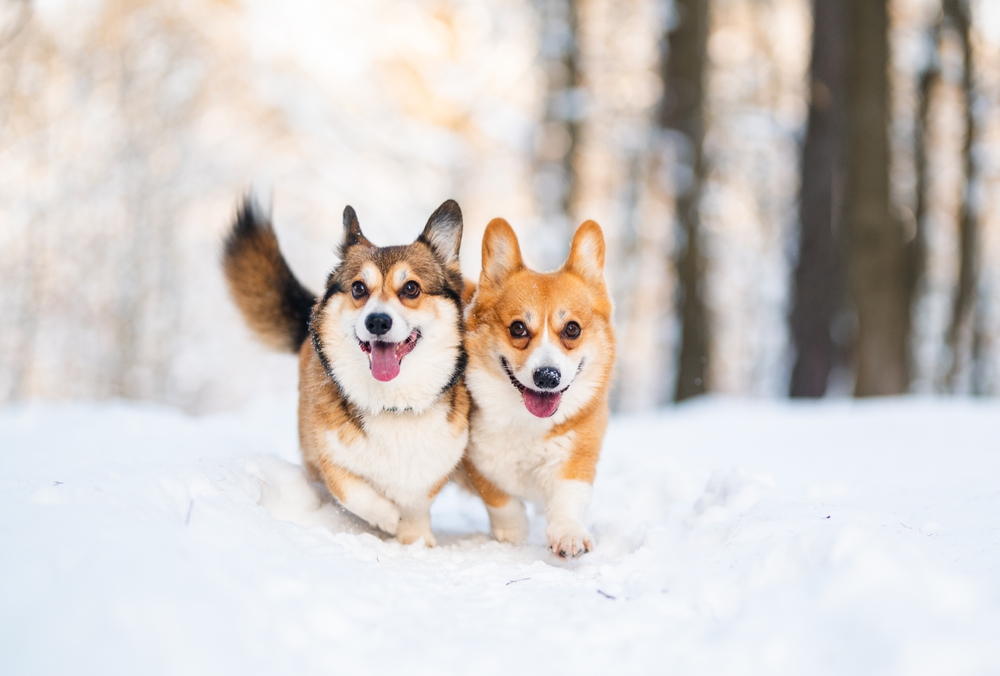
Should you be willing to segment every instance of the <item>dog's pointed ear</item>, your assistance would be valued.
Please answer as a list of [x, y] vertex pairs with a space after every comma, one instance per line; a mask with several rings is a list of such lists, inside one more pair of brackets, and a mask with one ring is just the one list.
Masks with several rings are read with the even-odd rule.
[[343, 229], [344, 227], [343, 239], [339, 249], [340, 256], [343, 258], [348, 250], [355, 245], [360, 245], [366, 247], [375, 247], [365, 236], [362, 232], [360, 226], [355, 210], [350, 206], [346, 206], [343, 215]]
[[603, 272], [605, 260], [605, 243], [602, 230], [596, 222], [589, 220], [583, 223], [577, 230], [573, 239], [569, 256], [564, 266], [564, 270], [577, 274], [590, 283], [603, 282]]
[[483, 237], [482, 250], [482, 272], [480, 282], [480, 286], [500, 285], [513, 273], [524, 267], [517, 237], [514, 231], [507, 221], [501, 218], [495, 218], [488, 225]]
[[428, 245], [446, 266], [457, 266], [458, 262], [463, 230], [463, 219], [461, 210], [457, 202], [453, 200], [447, 200], [436, 209], [429, 219], [418, 240]]

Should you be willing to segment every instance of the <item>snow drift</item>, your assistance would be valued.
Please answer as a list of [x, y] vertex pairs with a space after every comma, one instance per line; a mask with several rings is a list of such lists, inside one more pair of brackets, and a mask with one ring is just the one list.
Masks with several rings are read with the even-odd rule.
[[648, 417], [617, 418], [606, 441], [589, 516], [598, 550], [570, 563], [554, 558], [545, 549], [543, 519], [533, 516], [530, 543], [518, 548], [490, 541], [485, 510], [475, 498], [449, 485], [433, 507], [439, 547], [402, 546], [373, 532], [308, 483], [296, 460], [294, 409], [286, 403], [261, 405], [244, 415], [191, 418], [168, 409], [128, 404], [29, 405], [0, 410], [0, 645], [4, 673], [302, 674], [403, 673], [983, 674], [1000, 672], [1000, 455], [997, 442], [1000, 404], [912, 399], [878, 403], [758, 404], [709, 400]]

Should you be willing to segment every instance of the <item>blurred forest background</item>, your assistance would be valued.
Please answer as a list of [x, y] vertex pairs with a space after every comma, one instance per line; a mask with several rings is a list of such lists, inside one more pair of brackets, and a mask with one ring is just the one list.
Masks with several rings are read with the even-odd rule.
[[639, 410], [709, 392], [759, 396], [862, 396], [919, 392], [997, 394], [1000, 375], [1000, 0], [287, 0], [0, 0], [0, 404], [35, 398], [124, 398], [164, 402], [196, 413], [239, 408], [264, 393], [289, 397], [296, 384], [295, 360], [258, 347], [227, 297], [218, 262], [220, 243], [241, 194], [251, 185], [271, 201], [282, 246], [301, 279], [316, 290], [333, 263], [343, 206], [353, 204], [368, 235], [380, 245], [410, 241], [439, 202], [456, 197], [466, 216], [463, 268], [477, 275], [481, 234], [490, 217], [505, 216], [519, 233], [529, 265], [551, 269], [562, 262], [574, 226], [590, 217], [602, 224], [609, 244], [607, 275], [616, 301], [621, 356], [614, 400], [618, 410]]

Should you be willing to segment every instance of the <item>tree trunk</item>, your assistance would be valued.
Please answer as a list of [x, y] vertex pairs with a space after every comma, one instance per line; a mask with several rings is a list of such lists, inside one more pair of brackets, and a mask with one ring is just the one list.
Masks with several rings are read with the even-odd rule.
[[890, 202], [890, 176], [888, 60], [888, 0], [848, 0], [847, 124], [847, 173], [844, 217], [851, 294], [858, 319], [855, 396], [873, 396], [905, 393], [909, 386], [909, 362], [908, 357], [912, 271], [905, 234], [901, 223], [893, 217]]
[[943, 10], [945, 19], [958, 36], [963, 52], [962, 90], [964, 105], [964, 139], [962, 152], [963, 178], [959, 219], [959, 275], [952, 306], [952, 313], [946, 340], [949, 362], [944, 383], [946, 391], [955, 392], [956, 379], [964, 363], [975, 361], [972, 319], [977, 277], [978, 231], [971, 194], [976, 182], [976, 166], [972, 152], [976, 131], [976, 122], [973, 112], [973, 102], [975, 94], [972, 47], [970, 36], [971, 19], [967, 0], [943, 0]]
[[677, 290], [681, 337], [674, 399], [679, 401], [704, 393], [707, 389], [710, 343], [707, 310], [705, 299], [705, 264], [700, 231], [700, 204], [703, 183], [706, 172], [703, 150], [705, 127], [705, 83], [709, 21], [709, 0], [674, 0], [675, 22], [666, 35], [667, 51], [660, 67], [664, 90], [657, 121], [661, 129], [675, 137], [676, 158], [675, 202], [678, 246], [674, 262], [677, 272]]
[[[919, 289], [927, 264], [927, 226], [929, 181], [927, 138], [931, 109], [935, 90], [940, 78], [940, 40], [941, 22], [939, 18], [930, 31], [930, 41], [932, 52], [920, 75], [918, 86], [917, 116], [914, 127], [914, 140], [915, 203], [914, 210], [915, 234], [911, 249], [912, 281], [911, 295], [915, 303], [919, 295]], [[915, 355], [911, 355], [911, 363], [915, 363]]]
[[845, 0], [813, 0], [813, 42], [810, 70], [811, 94], [807, 131], [802, 158], [799, 253], [795, 277], [794, 305], [791, 317], [791, 331], [797, 353], [789, 388], [791, 397], [822, 397], [826, 392], [829, 375], [838, 353], [832, 333], [833, 316], [845, 303], [841, 269], [839, 188], [843, 182], [844, 104], [844, 42]]
[[[927, 36], [930, 52], [920, 72], [917, 87], [917, 107], [913, 133], [914, 175], [915, 181], [914, 220], [914, 237], [910, 249], [910, 261], [912, 273], [910, 293], [911, 299], [911, 312], [917, 312], [917, 306], [928, 287], [924, 279], [928, 263], [928, 226], [930, 179], [928, 150], [929, 130], [934, 99], [941, 78], [940, 41], [942, 22], [939, 16], [930, 28]], [[918, 344], [911, 340], [909, 360], [912, 369], [919, 365]]]

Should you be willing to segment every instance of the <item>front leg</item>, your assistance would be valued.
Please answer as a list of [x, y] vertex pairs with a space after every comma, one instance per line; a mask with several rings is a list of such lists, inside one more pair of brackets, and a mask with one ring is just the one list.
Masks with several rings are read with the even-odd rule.
[[400, 508], [401, 517], [396, 535], [396, 539], [403, 544], [410, 544], [417, 541], [422, 537], [426, 546], [431, 547], [437, 546], [430, 525], [430, 502], [427, 503], [415, 506], [405, 506]]
[[546, 531], [549, 549], [561, 557], [574, 557], [594, 549], [593, 539], [583, 523], [584, 514], [591, 498], [592, 486], [589, 482], [578, 480], [557, 479], [554, 484], [546, 503], [547, 530]]
[[374, 526], [391, 535], [396, 535], [400, 522], [400, 511], [394, 503], [380, 494], [363, 479], [349, 471], [333, 463], [324, 457], [320, 459], [318, 470], [327, 488], [347, 510]]
[[492, 534], [496, 540], [517, 545], [523, 544], [528, 536], [528, 524], [524, 504], [520, 499], [512, 497], [498, 487], [481, 474], [469, 458], [466, 455], [463, 459], [463, 465], [473, 486], [485, 503], [490, 520]]
[[491, 530], [496, 540], [517, 545], [523, 544], [527, 540], [528, 530], [528, 523], [525, 508], [523, 501], [517, 498], [509, 497], [505, 505], [497, 507], [486, 505], [491, 524]]
[[561, 557], [574, 557], [594, 549], [594, 541], [583, 522], [585, 512], [591, 499], [592, 486], [596, 476], [596, 467], [608, 421], [607, 401], [603, 401], [596, 410], [584, 417], [576, 427], [575, 443], [569, 457], [560, 470], [558, 477], [552, 484], [546, 501], [547, 535], [549, 549]]

